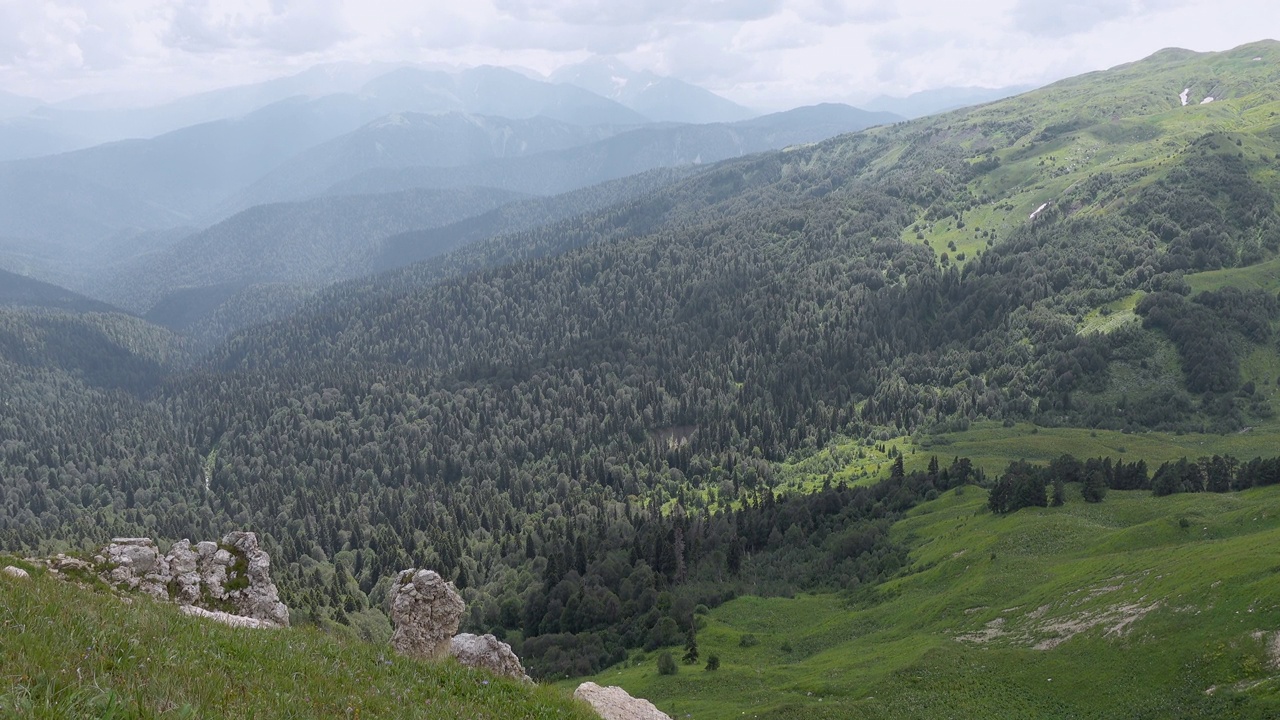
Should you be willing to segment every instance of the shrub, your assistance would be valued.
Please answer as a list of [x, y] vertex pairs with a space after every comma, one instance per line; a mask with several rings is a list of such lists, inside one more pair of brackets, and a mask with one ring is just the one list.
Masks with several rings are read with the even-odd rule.
[[759, 644], [759, 640], [752, 634], [748, 633], [741, 636], [739, 643], [740, 647], [749, 648]]
[[720, 661], [718, 655], [712, 654], [708, 656], [705, 668], [706, 671], [715, 671], [719, 669], [720, 665]]
[[663, 652], [658, 655], [657, 662], [657, 667], [659, 675], [675, 675], [678, 671], [678, 667], [670, 652]]

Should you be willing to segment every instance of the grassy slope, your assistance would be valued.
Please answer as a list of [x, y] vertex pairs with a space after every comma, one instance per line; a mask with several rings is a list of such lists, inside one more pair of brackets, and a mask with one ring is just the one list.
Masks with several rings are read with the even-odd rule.
[[[1280, 583], [1274, 551], [1280, 540], [1280, 487], [1235, 494], [1153, 498], [1145, 493], [1112, 492], [1101, 505], [1088, 505], [1073, 496], [1065, 506], [996, 517], [984, 511], [985, 492], [969, 487], [922, 506], [894, 528], [898, 537], [912, 544], [913, 571], [882, 586], [872, 600], [850, 605], [833, 595], [801, 596], [794, 599], [741, 598], [714, 610], [699, 637], [701, 654], [718, 653], [723, 665], [716, 673], [685, 665], [675, 677], [658, 676], [651, 656], [635, 666], [605, 671], [595, 681], [618, 684], [653, 701], [673, 716], [699, 718], [784, 718], [1073, 717], [1276, 717], [1280, 710], [1280, 672], [1266, 649], [1280, 628]], [[957, 639], [994, 628], [1004, 632], [984, 643]], [[1114, 633], [1108, 630], [1124, 623], [1125, 610], [1151, 610]], [[746, 649], [738, 643], [745, 632], [756, 635], [761, 644]], [[1097, 622], [1074, 636], [1063, 623]], [[1056, 638], [1061, 643], [1047, 650], [1033, 646]]]
[[185, 617], [174, 608], [139, 597], [129, 606], [107, 593], [95, 593], [46, 577], [22, 583], [0, 576], [0, 717], [83, 718], [582, 718], [596, 717], [552, 687], [531, 688], [449, 663], [434, 665], [398, 658], [386, 647], [343, 641], [307, 628], [272, 631], [235, 630], [204, 620]]
[[[1224, 137], [1221, 152], [1243, 153], [1254, 177], [1276, 192], [1280, 184], [1273, 160], [1280, 147], [1274, 128], [1280, 108], [1280, 42], [1262, 41], [1221, 53], [1201, 54], [1166, 50], [1144, 61], [1106, 71], [1082, 75], [999, 103], [937, 116], [932, 125], [961, 136], [967, 128], [992, 125], [1041, 129], [1001, 146], [974, 148], [976, 158], [985, 151], [1002, 162], [999, 168], [970, 182], [972, 194], [985, 200], [965, 213], [963, 229], [953, 217], [931, 222], [924, 219], [902, 233], [904, 241], [928, 243], [939, 257], [946, 251], [954, 262], [957, 252], [972, 260], [989, 246], [984, 232], [994, 233], [991, 242], [997, 242], [1044, 204], [1055, 202], [1071, 188], [1099, 173], [1113, 173], [1117, 186], [1108, 189], [1095, 205], [1079, 209], [1087, 213], [1108, 212], [1117, 201], [1162, 176], [1179, 162], [1191, 143], [1207, 133]], [[1182, 106], [1178, 94], [1189, 87], [1189, 105]], [[1210, 104], [1200, 104], [1207, 96], [1216, 98]]]

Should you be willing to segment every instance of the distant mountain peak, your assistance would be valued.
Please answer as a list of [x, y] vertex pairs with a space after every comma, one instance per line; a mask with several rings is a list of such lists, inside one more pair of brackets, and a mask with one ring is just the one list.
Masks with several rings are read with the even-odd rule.
[[703, 88], [675, 78], [661, 76], [646, 70], [635, 70], [619, 59], [610, 57], [594, 57], [579, 63], [562, 67], [550, 75], [551, 81], [576, 86], [617, 102], [656, 121], [702, 123], [739, 121], [755, 116], [754, 112]]

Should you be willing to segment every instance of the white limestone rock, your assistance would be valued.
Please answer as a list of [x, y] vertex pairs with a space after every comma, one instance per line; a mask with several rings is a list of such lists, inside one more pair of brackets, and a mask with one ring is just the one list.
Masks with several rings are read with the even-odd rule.
[[175, 543], [167, 554], [161, 555], [153, 540], [146, 538], [116, 538], [94, 560], [107, 568], [100, 575], [107, 582], [118, 587], [145, 592], [159, 599], [171, 600], [185, 606], [196, 606], [206, 611], [248, 618], [267, 626], [289, 626], [288, 608], [280, 601], [277, 588], [270, 577], [270, 557], [259, 545], [256, 534], [249, 532], [232, 532], [223, 537], [221, 544], [207, 541], [194, 545], [185, 539]]
[[396, 651], [405, 656], [433, 660], [445, 658], [450, 654], [452, 639], [458, 629], [465, 607], [455, 588], [434, 571], [428, 570], [407, 569], [400, 573], [390, 589], [390, 616], [395, 629], [390, 642]]
[[451, 638], [450, 654], [465, 666], [488, 671], [500, 677], [505, 677], [531, 683], [533, 682], [526, 673], [521, 662], [508, 644], [499, 640], [492, 633], [479, 636], [465, 632]]
[[660, 711], [650, 701], [630, 696], [623, 688], [612, 686], [604, 687], [591, 682], [584, 682], [575, 690], [574, 697], [588, 703], [603, 720], [671, 720], [670, 716]]
[[110, 567], [104, 574], [103, 579], [113, 585], [133, 590], [139, 590], [159, 599], [168, 599], [169, 594], [166, 585], [170, 578], [167, 559], [161, 555], [154, 541], [149, 538], [115, 538], [103, 550], [104, 562]]
[[220, 611], [211, 611], [192, 605], [187, 605], [180, 608], [183, 613], [187, 615], [209, 619], [232, 627], [256, 629], [271, 629], [279, 627], [278, 625], [254, 618], [236, 615]]
[[7, 566], [0, 570], [0, 575], [2, 575], [17, 580], [30, 580], [30, 575], [26, 570], [13, 566]]

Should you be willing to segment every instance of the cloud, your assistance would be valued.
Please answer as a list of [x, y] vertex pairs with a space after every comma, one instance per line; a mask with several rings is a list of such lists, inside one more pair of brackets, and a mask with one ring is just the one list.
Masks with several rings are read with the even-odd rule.
[[1103, 24], [1121, 19], [1137, 19], [1180, 8], [1188, 4], [1188, 0], [1066, 0], [1062, 1], [1030, 0], [1020, 0], [1012, 12], [1013, 23], [1018, 29], [1037, 37], [1060, 38], [1087, 32]]
[[338, 0], [241, 0], [235, 3], [224, 0], [187, 0], [173, 4], [169, 27], [164, 39], [171, 46], [184, 51], [200, 53], [240, 48], [264, 48], [286, 54], [322, 51], [351, 36], [342, 13], [342, 3]]
[[494, 7], [504, 15], [523, 21], [558, 22], [573, 25], [599, 26], [604, 25], [630, 25], [655, 23], [724, 22], [743, 22], [771, 16], [780, 10], [784, 3], [780, 0], [632, 0], [628, 2], [613, 0], [494, 0]]
[[0, 90], [40, 96], [135, 90], [172, 95], [289, 74], [318, 63], [336, 61], [518, 65], [544, 73], [598, 54], [622, 57], [630, 66], [699, 83], [744, 104], [769, 108], [824, 101], [859, 101], [880, 94], [904, 95], [936, 86], [1034, 84], [1137, 59], [1162, 47], [1176, 45], [1198, 50], [1223, 49], [1258, 39], [1259, 28], [1280, 28], [1280, 6], [1261, 0], [995, 0], [962, 4], [949, 0], [517, 0], [471, 0], [467, 2], [384, 0], [0, 0]]

